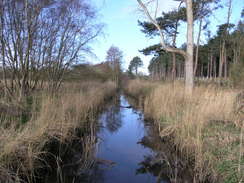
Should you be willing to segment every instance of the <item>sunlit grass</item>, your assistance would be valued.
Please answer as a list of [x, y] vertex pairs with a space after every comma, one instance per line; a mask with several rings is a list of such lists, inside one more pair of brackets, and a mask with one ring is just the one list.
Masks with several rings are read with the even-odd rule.
[[[185, 94], [184, 85], [180, 83], [167, 83], [163, 84], [137, 80], [129, 82], [127, 91], [135, 96], [145, 95], [144, 106], [144, 110], [146, 117], [154, 119], [159, 125], [159, 129], [161, 137], [169, 136], [173, 138], [173, 142], [180, 151], [185, 155], [187, 159], [194, 159], [194, 170], [196, 178], [200, 181], [207, 179], [213, 181], [237, 182], [241, 180], [243, 175], [238, 169], [239, 166], [243, 172], [243, 157], [241, 151], [242, 145], [240, 145], [240, 140], [241, 128], [243, 121], [241, 121], [241, 116], [237, 114], [235, 110], [237, 91], [230, 89], [219, 88], [212, 86], [200, 86], [195, 88], [191, 96]], [[143, 93], [141, 88], [145, 88], [150, 92]]]
[[55, 96], [47, 94], [41, 94], [35, 97], [34, 98], [31, 107], [31, 115], [29, 120], [21, 126], [17, 122], [12, 119], [7, 118], [3, 118], [0, 130], [0, 180], [16, 182], [19, 177], [23, 174], [26, 174], [26, 177], [32, 177], [29, 175], [46, 160], [41, 158], [46, 152], [44, 147], [51, 141], [55, 140], [61, 143], [64, 143], [74, 138], [75, 138], [75, 129], [84, 127], [86, 123], [95, 119], [98, 111], [100, 110], [107, 99], [113, 95], [116, 89], [114, 83], [110, 82], [102, 83], [90, 82], [79, 84], [65, 84], [64, 88]]

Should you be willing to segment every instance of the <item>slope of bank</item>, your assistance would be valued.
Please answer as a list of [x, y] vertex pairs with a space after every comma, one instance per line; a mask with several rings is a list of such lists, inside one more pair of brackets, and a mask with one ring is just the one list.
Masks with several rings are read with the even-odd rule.
[[196, 182], [225, 182], [232, 183], [243, 181], [243, 168], [244, 162], [242, 141], [243, 143], [243, 123], [240, 111], [237, 111], [238, 107], [237, 97], [239, 92], [232, 89], [225, 89], [212, 86], [205, 87], [201, 86], [195, 88], [193, 93], [190, 97], [184, 94], [184, 86], [179, 83], [165, 83], [140, 80], [130, 80], [125, 88], [125, 92], [131, 96], [138, 99], [143, 106], [146, 119], [147, 118], [153, 119], [159, 127], [159, 131], [162, 138], [167, 137], [172, 140], [172, 142], [186, 158], [186, 160], [193, 163], [194, 169], [194, 175]]
[[[54, 156], [57, 160], [59, 156], [50, 152], [50, 144], [54, 143], [58, 144], [57, 152], [58, 154], [62, 153], [61, 145], [63, 144], [70, 145], [68, 144], [77, 138], [77, 128], [80, 133], [87, 128], [89, 134], [89, 123], [95, 120], [98, 113], [109, 98], [113, 96], [116, 91], [116, 85], [112, 82], [101, 83], [95, 82], [85, 82], [87, 83], [66, 84], [61, 91], [61, 92], [54, 96], [47, 94], [40, 94], [32, 98], [30, 113], [26, 122], [20, 125], [18, 117], [12, 117], [1, 115], [0, 142], [0, 182], [33, 182], [34, 178], [37, 174], [36, 170], [51, 168], [49, 161], [46, 161], [46, 156]], [[80, 135], [81, 140], [84, 145], [83, 151], [85, 151], [86, 145], [90, 142], [86, 142], [85, 136]]]

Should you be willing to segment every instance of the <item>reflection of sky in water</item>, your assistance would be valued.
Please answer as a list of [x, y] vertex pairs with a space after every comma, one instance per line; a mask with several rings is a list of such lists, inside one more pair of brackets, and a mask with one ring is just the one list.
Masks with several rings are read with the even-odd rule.
[[[123, 108], [129, 105], [123, 96], [120, 99], [120, 104], [118, 104], [119, 110], [115, 108], [115, 115], [113, 123], [118, 124], [116, 129], [111, 130], [108, 126], [107, 117], [107, 112], [100, 118], [100, 122], [102, 123], [105, 128], [102, 129], [98, 135], [102, 139], [99, 145], [97, 155], [98, 158], [112, 161], [116, 163], [112, 168], [107, 168], [102, 166], [97, 170], [97, 174], [102, 174], [95, 182], [118, 183], [147, 183], [156, 182], [157, 178], [152, 175], [148, 173], [142, 174], [136, 174], [136, 170], [140, 168], [139, 163], [145, 159], [145, 156], [149, 156], [154, 153], [148, 148], [146, 148], [137, 143], [145, 136], [146, 133], [142, 119], [139, 112], [131, 108]], [[108, 116], [110, 116], [112, 111], [110, 109]], [[110, 125], [112, 125], [110, 120]]]

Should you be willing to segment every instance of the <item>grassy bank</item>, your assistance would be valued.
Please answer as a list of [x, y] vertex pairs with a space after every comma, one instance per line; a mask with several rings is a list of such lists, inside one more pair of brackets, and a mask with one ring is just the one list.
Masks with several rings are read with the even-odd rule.
[[110, 82], [103, 83], [91, 82], [85, 82], [87, 83], [65, 84], [58, 94], [54, 96], [42, 93], [32, 97], [30, 112], [28, 119], [25, 123], [20, 125], [20, 120], [18, 116], [14, 117], [4, 116], [3, 113], [1, 117], [0, 136], [0, 182], [21, 182], [20, 178], [27, 177], [27, 182], [32, 182], [31, 178], [35, 175], [35, 170], [48, 167], [50, 165], [43, 158], [46, 154], [50, 153], [46, 148], [51, 141], [55, 141], [61, 144], [67, 143], [76, 137], [74, 132], [77, 128], [81, 130], [86, 127], [87, 122], [91, 122], [96, 118], [97, 114], [108, 98], [114, 95], [116, 88], [114, 83]]
[[173, 143], [186, 158], [186, 160], [192, 163], [194, 167], [194, 175], [196, 182], [203, 182], [207, 180], [211, 182], [224, 182], [233, 183], [243, 181], [243, 168], [244, 162], [242, 141], [243, 136], [241, 130], [241, 126], [243, 129], [243, 118], [242, 114], [235, 110], [236, 106], [236, 98], [239, 91], [231, 89], [225, 89], [219, 88], [209, 85], [208, 87], [204, 86], [199, 86], [195, 88], [191, 97], [184, 94], [184, 86], [180, 83], [155, 83], [148, 81], [130, 80], [126, 88], [126, 92], [142, 101], [144, 105], [145, 116], [152, 119], [158, 124], [161, 137], [171, 137]]

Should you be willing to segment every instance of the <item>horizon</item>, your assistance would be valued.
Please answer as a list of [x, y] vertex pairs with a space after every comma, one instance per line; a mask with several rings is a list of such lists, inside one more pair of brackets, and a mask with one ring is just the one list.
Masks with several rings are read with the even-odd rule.
[[[93, 64], [97, 64], [105, 61], [106, 52], [112, 45], [117, 47], [123, 52], [124, 60], [124, 70], [127, 70], [129, 64], [133, 57], [138, 56], [143, 60], [143, 67], [139, 69], [139, 72], [143, 72], [144, 74], [148, 74], [148, 70], [147, 68], [152, 56], [146, 56], [138, 51], [149, 46], [155, 44], [159, 43], [159, 36], [152, 39], [147, 37], [144, 33], [141, 32], [141, 27], [138, 26], [138, 20], [144, 21], [144, 20], [148, 21], [138, 10], [138, 5], [136, 0], [126, 0], [118, 2], [111, 0], [92, 0], [96, 7], [98, 11], [99, 22], [100, 21], [105, 24], [104, 35], [99, 37], [96, 41], [92, 43], [91, 47], [93, 52], [96, 56], [89, 57], [87, 61]], [[212, 36], [216, 35], [216, 31], [219, 25], [224, 24], [226, 20], [227, 9], [226, 4], [228, 0], [222, 0], [221, 3], [224, 7], [217, 10], [209, 17], [210, 23], [208, 30], [211, 30]], [[234, 23], [236, 25], [240, 19], [242, 7], [244, 7], [244, 3], [239, 0], [233, 0], [232, 5], [232, 11], [230, 19], [230, 23]], [[167, 12], [172, 10], [178, 6], [179, 2], [171, 0], [166, 0], [159, 4], [161, 8], [159, 12]], [[179, 30], [179, 34], [177, 38], [177, 48], [181, 45], [186, 42], [186, 24], [182, 23]], [[197, 23], [195, 23], [194, 34], [194, 42], [198, 31], [197, 31], [196, 27]], [[201, 40], [200, 44], [204, 43], [204, 33], [202, 32], [201, 36]]]

